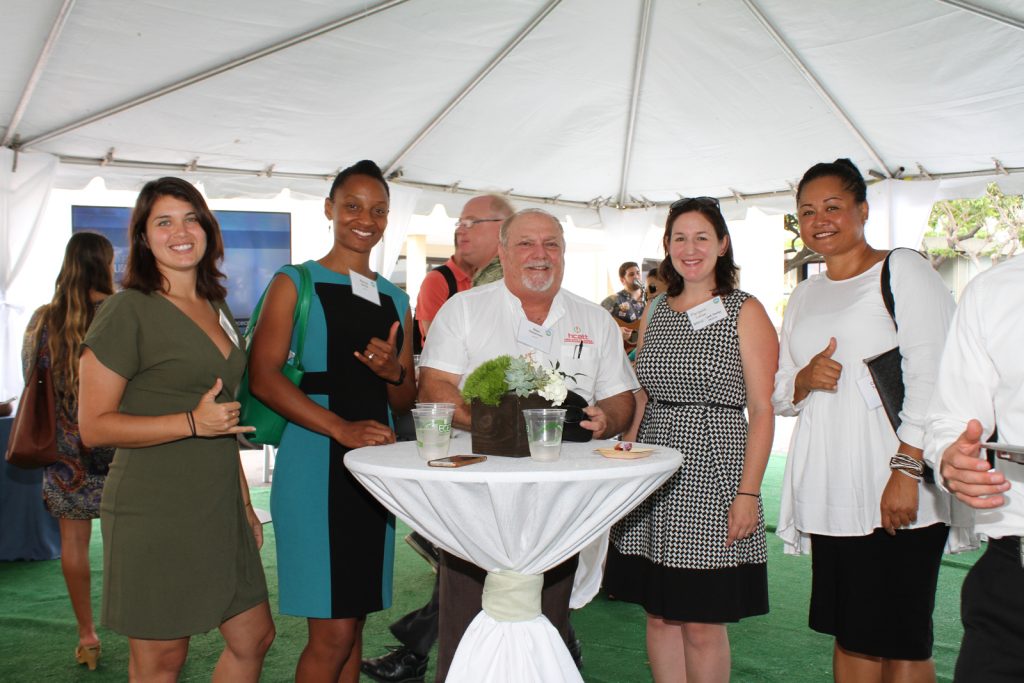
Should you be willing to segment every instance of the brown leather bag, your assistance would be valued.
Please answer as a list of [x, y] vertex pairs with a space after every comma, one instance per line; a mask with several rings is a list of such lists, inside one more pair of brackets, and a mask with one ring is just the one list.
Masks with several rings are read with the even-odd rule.
[[37, 345], [32, 367], [20, 398], [12, 426], [6, 452], [6, 460], [13, 465], [26, 469], [39, 468], [54, 463], [58, 457], [56, 438], [56, 402], [50, 367], [41, 367], [38, 361], [42, 338], [41, 329], [37, 333]]

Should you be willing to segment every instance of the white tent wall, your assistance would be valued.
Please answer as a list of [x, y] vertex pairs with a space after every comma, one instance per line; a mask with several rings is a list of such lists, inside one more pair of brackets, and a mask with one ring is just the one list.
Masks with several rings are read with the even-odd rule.
[[[35, 307], [36, 293], [39, 289], [35, 275], [46, 268], [41, 264], [53, 258], [46, 255], [53, 250], [52, 236], [44, 227], [44, 216], [58, 162], [53, 156], [42, 154], [20, 154], [15, 167], [15, 155], [9, 150], [0, 148], [0, 402], [19, 394], [24, 384], [20, 359], [23, 332]], [[57, 255], [58, 270], [61, 257]]]

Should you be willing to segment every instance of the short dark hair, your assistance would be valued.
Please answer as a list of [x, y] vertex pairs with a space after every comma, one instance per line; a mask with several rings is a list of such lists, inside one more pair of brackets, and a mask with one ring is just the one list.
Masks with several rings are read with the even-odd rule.
[[673, 223], [684, 213], [698, 212], [712, 225], [719, 240], [728, 238], [726, 252], [718, 257], [715, 268], [715, 287], [713, 294], [723, 296], [732, 292], [737, 286], [739, 269], [734, 260], [732, 242], [726, 222], [716, 202], [703, 201], [703, 197], [673, 204], [667, 217], [663, 239], [663, 245], [666, 255], [658, 270], [659, 278], [666, 283], [666, 294], [673, 297], [678, 295], [683, 291], [685, 283], [681, 275], [677, 272], [672, 263], [669, 247]]
[[129, 251], [122, 286], [127, 289], [135, 289], [148, 294], [157, 291], [165, 291], [168, 283], [157, 267], [155, 258], [146, 238], [146, 226], [154, 204], [161, 196], [171, 196], [186, 202], [191, 205], [206, 236], [206, 249], [197, 267], [196, 291], [201, 297], [213, 301], [225, 300], [227, 292], [221, 281], [225, 276], [219, 269], [218, 265], [223, 259], [224, 249], [218, 221], [199, 192], [191, 183], [177, 177], [163, 177], [146, 183], [140, 192], [131, 216], [129, 227]]
[[853, 194], [857, 203], [864, 203], [866, 200], [867, 186], [859, 170], [849, 158], [840, 158], [831, 163], [825, 162], [816, 164], [806, 171], [798, 185], [796, 198], [798, 204], [803, 190], [806, 184], [814, 180], [824, 177], [835, 177], [841, 181], [844, 189]]
[[636, 262], [629, 261], [621, 264], [618, 269], [619, 278], [621, 279], [625, 277], [626, 272], [632, 267], [640, 268]]
[[360, 175], [369, 177], [379, 181], [383, 186], [386, 194], [390, 200], [390, 190], [387, 182], [379, 166], [371, 160], [362, 160], [340, 171], [335, 178], [332, 184], [329, 192], [327, 198], [333, 200], [334, 194], [337, 188], [343, 184], [348, 178], [354, 175]]

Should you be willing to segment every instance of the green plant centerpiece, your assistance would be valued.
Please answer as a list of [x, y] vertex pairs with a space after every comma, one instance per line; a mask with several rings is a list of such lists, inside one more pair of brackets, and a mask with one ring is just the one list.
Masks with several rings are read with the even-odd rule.
[[523, 413], [523, 409], [555, 407], [560, 406], [568, 393], [566, 383], [567, 375], [561, 372], [557, 363], [546, 369], [529, 355], [517, 357], [502, 355], [481, 364], [467, 378], [462, 391], [462, 398], [471, 405], [472, 425], [472, 452], [478, 454], [524, 457], [530, 455]]

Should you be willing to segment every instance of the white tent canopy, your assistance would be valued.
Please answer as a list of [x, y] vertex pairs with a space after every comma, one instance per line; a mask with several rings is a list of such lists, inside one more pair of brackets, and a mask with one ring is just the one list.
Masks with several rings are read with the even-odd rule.
[[721, 197], [782, 194], [780, 206], [790, 206], [790, 184], [814, 162], [844, 155], [881, 177], [973, 173], [1024, 168], [1024, 136], [1019, 132], [1024, 99], [1024, 8], [1019, 0], [551, 0], [394, 0], [375, 3], [349, 0], [220, 0], [214, 3], [174, 0], [6, 0], [0, 98], [3, 143], [60, 156], [59, 187], [83, 186], [101, 168], [109, 187], [137, 188], [142, 179], [170, 170], [203, 178], [209, 196], [274, 195], [282, 186], [321, 197], [328, 176], [359, 158], [373, 158], [404, 182], [436, 188], [498, 189], [520, 195], [594, 205], [635, 206], [701, 194]]
[[[63, 243], [38, 234], [50, 188], [81, 188], [99, 174], [111, 189], [135, 190], [156, 175], [175, 174], [203, 184], [207, 197], [274, 197], [287, 187], [295, 197], [323, 197], [336, 170], [364, 157], [374, 159], [394, 178], [390, 239], [378, 258], [388, 274], [411, 213], [425, 214], [439, 201], [454, 215], [471, 192], [505, 191], [520, 204], [545, 203], [583, 227], [604, 227], [613, 261], [641, 257], [639, 245], [664, 215], [665, 205], [681, 196], [718, 196], [729, 218], [743, 218], [751, 205], [773, 212], [793, 209], [792, 186], [810, 164], [846, 155], [877, 178], [913, 178], [922, 182], [885, 181], [872, 187], [871, 238], [876, 245], [916, 244], [932, 200], [973, 194], [995, 179], [1008, 191], [1024, 190], [1024, 3], [1020, 0], [656, 0], [251, 0], [5, 0], [0, 7], [6, 29], [0, 47], [0, 202], [0, 392], [16, 387], [13, 366], [25, 317], [41, 293], [23, 278], [35, 252]], [[770, 238], [746, 251], [763, 255]]]

